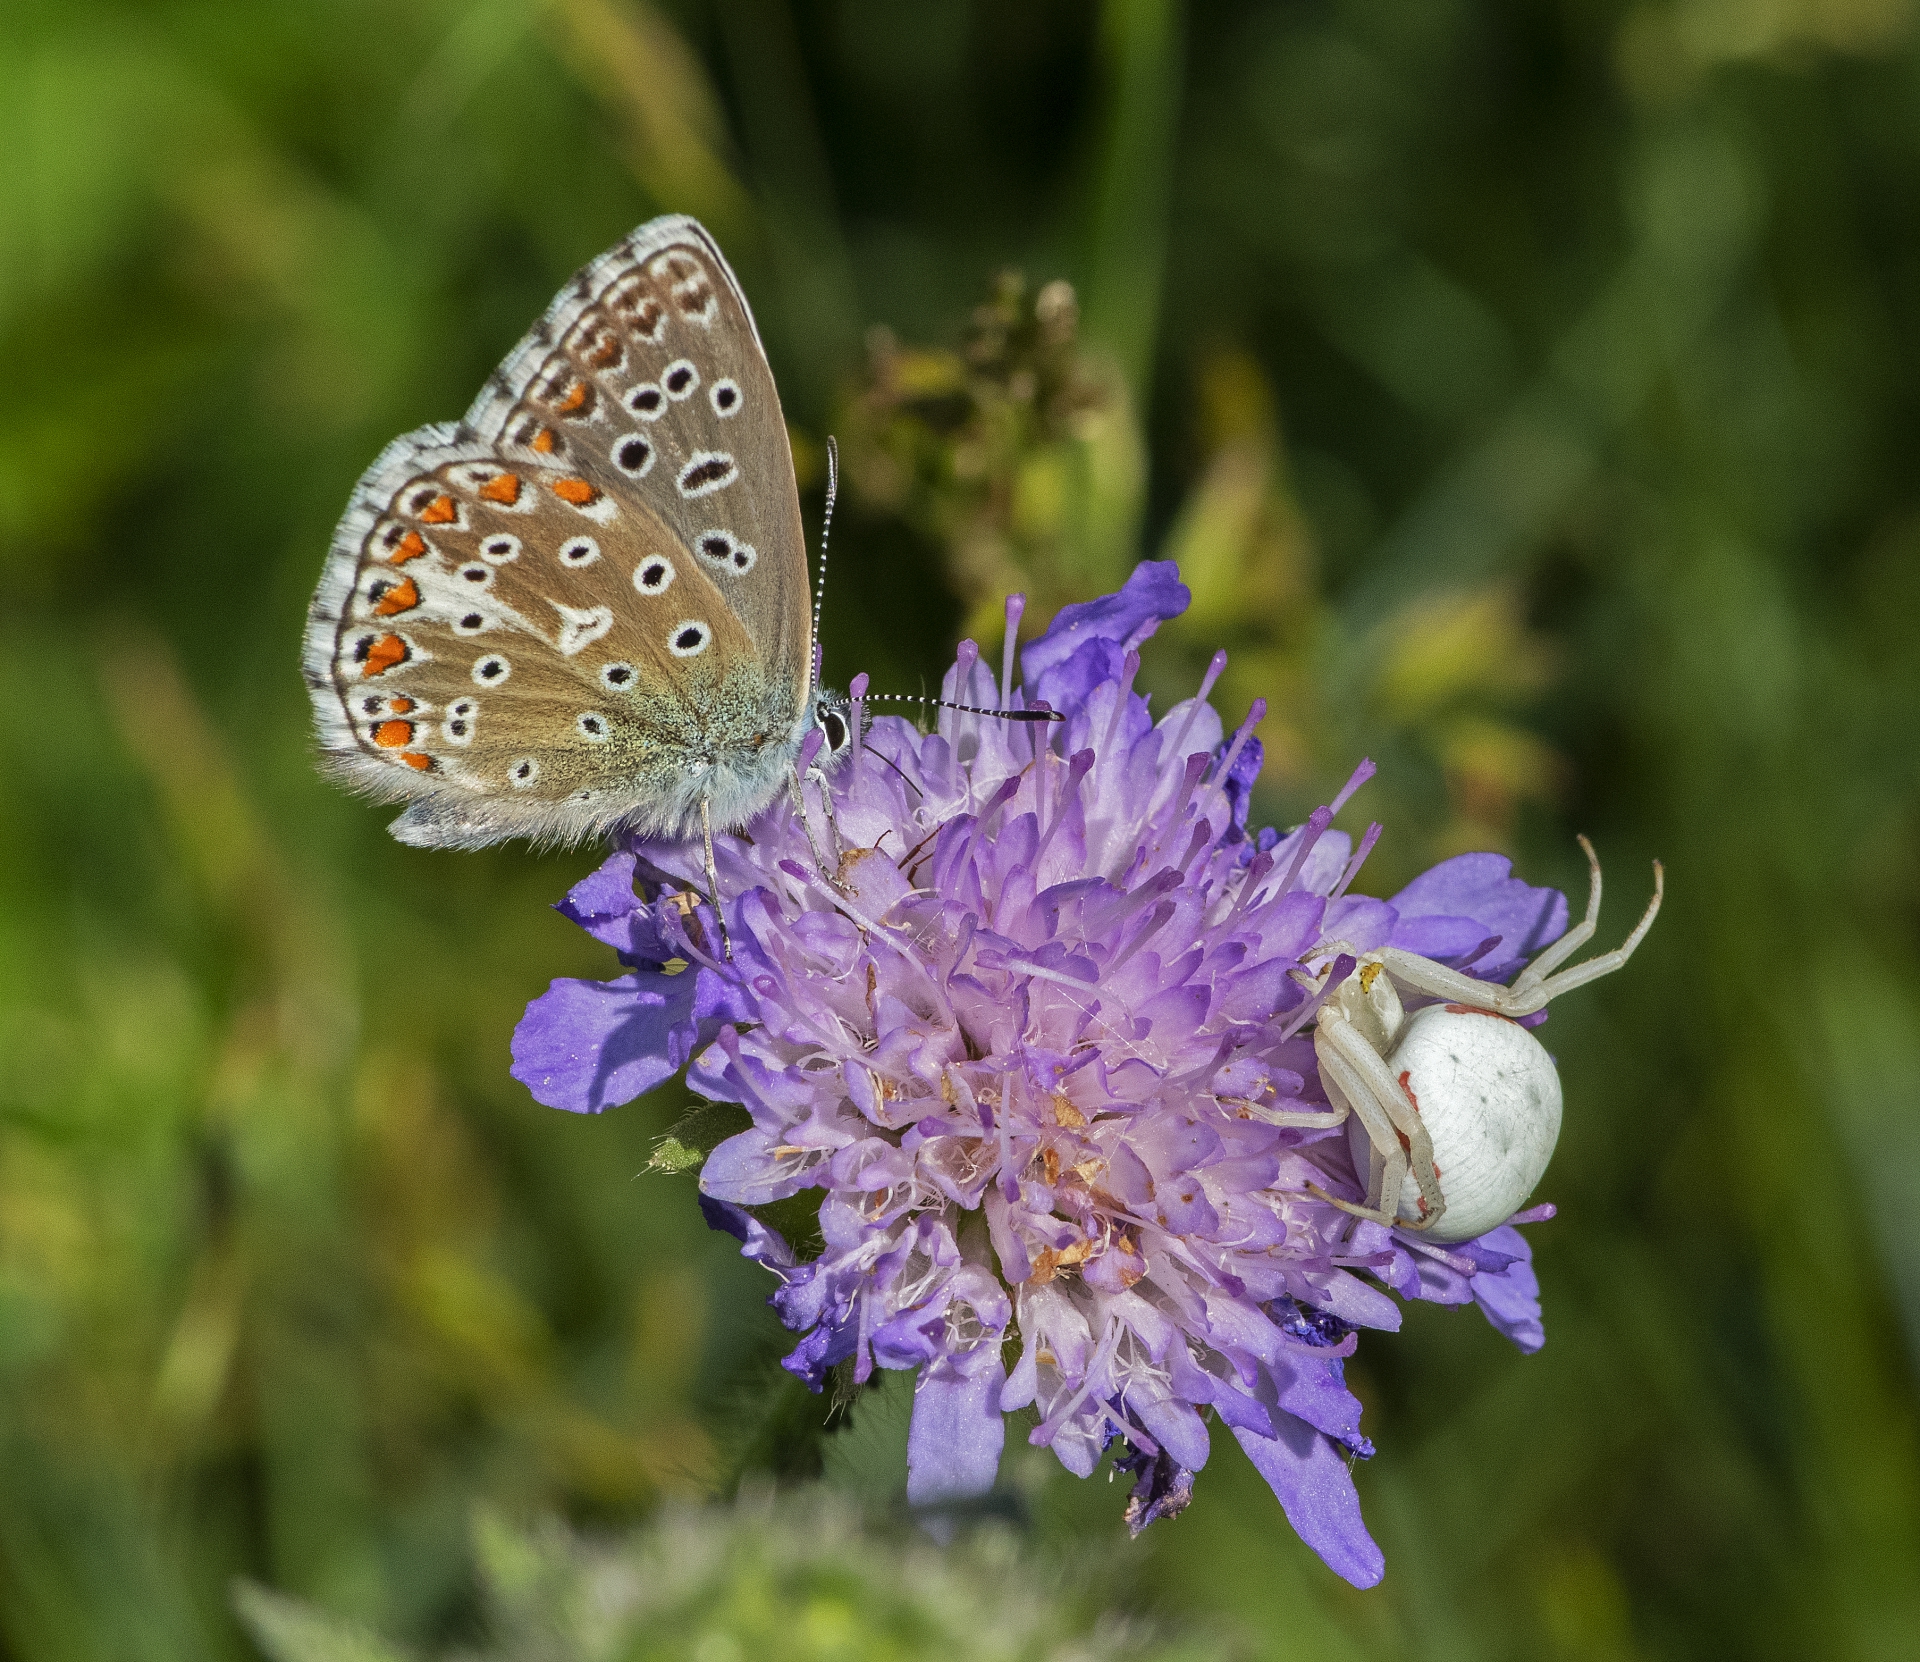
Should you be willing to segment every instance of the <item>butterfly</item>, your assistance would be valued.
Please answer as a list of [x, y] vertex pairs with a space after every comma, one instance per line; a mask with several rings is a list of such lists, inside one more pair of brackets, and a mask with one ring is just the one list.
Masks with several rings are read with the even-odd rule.
[[806, 555], [791, 449], [771, 371], [746, 299], [717, 245], [690, 217], [655, 218], [581, 270], [502, 364], [460, 422], [427, 426], [391, 442], [361, 478], [336, 531], [309, 615], [302, 658], [325, 767], [353, 790], [407, 806], [389, 828], [403, 844], [471, 849], [518, 837], [561, 846], [620, 832], [675, 839], [744, 825], [788, 783], [798, 795], [797, 761], [816, 724], [833, 752], [847, 741], [845, 713], [819, 691]]

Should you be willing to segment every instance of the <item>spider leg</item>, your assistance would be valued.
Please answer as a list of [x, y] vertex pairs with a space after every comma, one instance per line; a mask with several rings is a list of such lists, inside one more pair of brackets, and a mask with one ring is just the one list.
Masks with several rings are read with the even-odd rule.
[[1622, 967], [1643, 939], [1660, 909], [1664, 887], [1663, 867], [1654, 862], [1654, 893], [1644, 914], [1622, 947], [1528, 985], [1520, 981], [1509, 987], [1482, 981], [1400, 949], [1383, 948], [1375, 954], [1395, 980], [1423, 994], [1512, 1019], [1528, 1015], [1544, 1008], [1551, 999]]
[[1352, 1075], [1331, 1048], [1321, 1052], [1317, 1032], [1316, 1043], [1323, 1086], [1338, 1110], [1345, 1103], [1360, 1118], [1369, 1140], [1369, 1169], [1366, 1175], [1366, 1204], [1357, 1204], [1340, 1198], [1309, 1182], [1307, 1190], [1345, 1213], [1392, 1227], [1397, 1219], [1381, 1206], [1381, 1196], [1386, 1190], [1385, 1176], [1390, 1165], [1398, 1164], [1396, 1182], [1403, 1183], [1406, 1157], [1389, 1119], [1371, 1099], [1363, 1081]]
[[1597, 926], [1602, 896], [1602, 877], [1601, 868], [1591, 842], [1582, 834], [1578, 840], [1589, 861], [1590, 873], [1589, 899], [1584, 919], [1535, 957], [1512, 982], [1511, 989], [1515, 994], [1529, 991], [1546, 978], [1550, 972], [1593, 936]]
[[1619, 969], [1626, 963], [1652, 926], [1662, 903], [1664, 888], [1664, 875], [1661, 863], [1654, 861], [1654, 892], [1645, 911], [1633, 931], [1620, 947], [1556, 974], [1534, 988], [1530, 996], [1533, 1008], [1542, 1007], [1549, 999]]
[[1337, 1108], [1327, 1111], [1291, 1110], [1263, 1110], [1254, 1105], [1253, 1116], [1264, 1123], [1280, 1127], [1330, 1129], [1345, 1123], [1349, 1116], [1347, 1108]]
[[[1382, 1058], [1345, 1019], [1337, 1016], [1316, 1026], [1316, 1050], [1324, 1082], [1330, 1078], [1367, 1129], [1370, 1141], [1386, 1160], [1379, 1193], [1369, 1191], [1369, 1199], [1394, 1225], [1424, 1229], [1438, 1222], [1447, 1208], [1436, 1172], [1431, 1140], [1416, 1104]], [[1396, 1210], [1406, 1176], [1412, 1175], [1422, 1204], [1422, 1215], [1413, 1221], [1399, 1218]]]
[[1546, 1002], [1535, 992], [1516, 995], [1513, 989], [1478, 979], [1402, 949], [1382, 947], [1375, 955], [1396, 982], [1418, 993], [1470, 1008], [1510, 1016], [1529, 1013]]

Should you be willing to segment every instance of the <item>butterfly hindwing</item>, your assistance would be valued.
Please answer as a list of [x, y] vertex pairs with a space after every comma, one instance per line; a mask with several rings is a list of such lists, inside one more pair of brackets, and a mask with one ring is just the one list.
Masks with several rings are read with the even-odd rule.
[[748, 817], [773, 793], [811, 701], [806, 566], [785, 426], [749, 311], [717, 250], [691, 220], [655, 221], [583, 271], [495, 376], [461, 425], [425, 428], [390, 445], [362, 480], [337, 534], [309, 624], [305, 663], [327, 758], [356, 787], [414, 804], [394, 827], [403, 840], [471, 847], [519, 834], [563, 842], [620, 826], [684, 835], [703, 795], [724, 824]]

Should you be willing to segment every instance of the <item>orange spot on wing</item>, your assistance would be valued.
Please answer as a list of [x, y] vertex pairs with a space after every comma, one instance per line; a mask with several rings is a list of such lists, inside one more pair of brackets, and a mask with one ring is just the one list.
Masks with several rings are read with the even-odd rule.
[[418, 607], [420, 603], [420, 594], [414, 581], [410, 577], [402, 580], [384, 592], [373, 607], [374, 614], [381, 616], [394, 616]]
[[486, 483], [478, 493], [485, 499], [508, 506], [514, 505], [520, 496], [521, 482], [518, 477], [510, 473], [502, 473]]
[[363, 676], [372, 676], [380, 674], [406, 661], [409, 656], [409, 650], [404, 642], [396, 635], [389, 634], [373, 642], [369, 648], [363, 661]]
[[438, 525], [452, 523], [457, 519], [458, 511], [453, 499], [446, 494], [442, 494], [426, 507], [419, 517], [425, 523]]
[[551, 487], [555, 495], [574, 507], [585, 507], [595, 501], [600, 493], [586, 480], [569, 476], [556, 482]]
[[415, 706], [414, 700], [404, 695], [398, 695], [389, 700], [389, 708], [395, 715], [403, 715], [409, 713]]
[[417, 531], [408, 530], [389, 557], [389, 563], [399, 565], [426, 554], [428, 550], [427, 544]]
[[372, 736], [375, 744], [383, 748], [400, 748], [411, 742], [415, 729], [412, 723], [402, 720], [390, 720], [382, 723], [374, 729]]
[[402, 763], [416, 770], [424, 772], [431, 771], [434, 765], [433, 758], [426, 754], [415, 752], [403, 752], [397, 759]]
[[586, 402], [588, 391], [585, 382], [574, 382], [564, 399], [559, 402], [557, 408], [560, 413], [570, 413], [578, 409]]
[[531, 439], [529, 447], [539, 453], [545, 454], [553, 451], [555, 443], [555, 436], [551, 428], [541, 428]]

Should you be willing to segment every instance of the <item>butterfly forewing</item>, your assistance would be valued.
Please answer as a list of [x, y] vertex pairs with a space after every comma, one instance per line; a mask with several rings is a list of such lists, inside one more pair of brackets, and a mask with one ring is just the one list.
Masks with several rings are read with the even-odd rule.
[[690, 220], [655, 221], [585, 269], [508, 359], [460, 426], [426, 428], [392, 444], [363, 479], [337, 535], [309, 626], [306, 661], [325, 751], [352, 783], [391, 799], [414, 798], [395, 833], [417, 842], [475, 845], [521, 834], [565, 841], [620, 825], [684, 835], [700, 797], [710, 794], [722, 823], [749, 817], [774, 791], [811, 699], [805, 553], [784, 420], [748, 308], [717, 249]]

